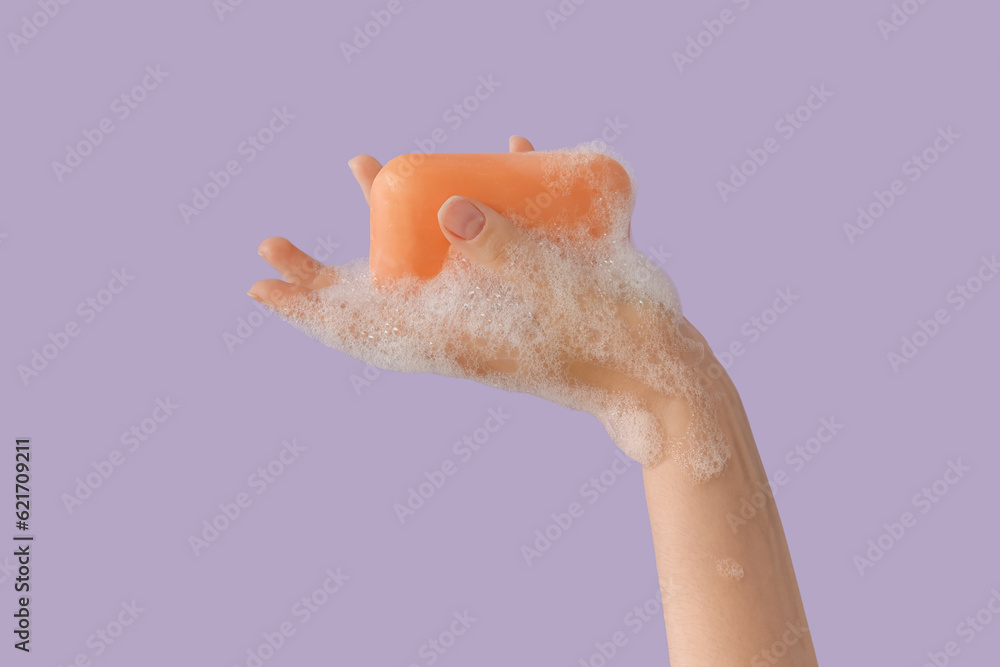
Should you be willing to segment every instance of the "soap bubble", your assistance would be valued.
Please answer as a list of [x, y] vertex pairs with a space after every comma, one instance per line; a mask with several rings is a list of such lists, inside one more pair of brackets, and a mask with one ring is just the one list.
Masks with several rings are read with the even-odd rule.
[[[431, 279], [403, 278], [373, 283], [366, 258], [338, 267], [336, 283], [301, 297], [283, 309], [283, 317], [313, 338], [377, 368], [469, 378], [509, 391], [529, 393], [596, 416], [619, 447], [631, 458], [649, 467], [668, 455], [697, 483], [720, 474], [730, 454], [716, 417], [716, 400], [692, 361], [704, 358], [704, 346], [682, 333], [683, 319], [679, 297], [671, 279], [634, 248], [627, 236], [636, 193], [635, 176], [622, 159], [596, 144], [584, 144], [571, 149], [544, 153], [546, 187], [554, 193], [564, 192], [575, 178], [597, 178], [588, 166], [597, 152], [610, 155], [622, 163], [632, 182], [630, 197], [607, 192], [591, 215], [607, 216], [608, 232], [598, 237], [575, 231], [587, 225], [569, 224], [543, 230], [523, 228], [530, 242], [514, 249], [497, 270], [473, 264], [452, 247], [441, 272]], [[660, 410], [651, 410], [654, 396]]]

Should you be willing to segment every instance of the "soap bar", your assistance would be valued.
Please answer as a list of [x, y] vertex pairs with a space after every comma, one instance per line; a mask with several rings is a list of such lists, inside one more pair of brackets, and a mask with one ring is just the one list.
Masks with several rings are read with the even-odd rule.
[[449, 242], [439, 228], [437, 213], [443, 203], [452, 196], [459, 195], [480, 201], [507, 217], [519, 226], [552, 232], [565, 227], [597, 237], [610, 233], [613, 216], [632, 196], [632, 180], [621, 164], [604, 153], [576, 151], [530, 152], [467, 154], [409, 154], [394, 158], [383, 167], [374, 180], [370, 194], [371, 218], [369, 269], [374, 279], [381, 280], [409, 276], [429, 279], [440, 272], [448, 254]]

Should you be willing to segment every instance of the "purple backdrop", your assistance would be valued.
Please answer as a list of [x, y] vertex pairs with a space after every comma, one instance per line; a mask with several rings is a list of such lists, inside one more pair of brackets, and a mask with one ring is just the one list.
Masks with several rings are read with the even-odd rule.
[[[404, 152], [501, 152], [514, 132], [549, 150], [603, 137], [633, 165], [641, 186], [632, 225], [635, 243], [673, 276], [688, 315], [725, 359], [746, 405], [778, 501], [821, 664], [926, 664], [929, 652], [966, 667], [993, 665], [1000, 649], [1000, 543], [996, 533], [998, 315], [997, 130], [1000, 5], [986, 2], [686, 2], [348, 2], [11, 0], [3, 9], [0, 277], [4, 285], [1, 488], [7, 489], [0, 576], [4, 665], [557, 665], [604, 664], [598, 646], [621, 630], [628, 639], [608, 665], [665, 664], [667, 648], [639, 467], [611, 473], [616, 451], [596, 419], [535, 399], [449, 378], [376, 372], [260, 312], [244, 292], [273, 271], [255, 254], [260, 240], [279, 234], [335, 264], [368, 253], [368, 210], [345, 162], [361, 152], [385, 161]], [[15, 650], [15, 535], [31, 535], [31, 655]], [[15, 438], [31, 438], [29, 530], [14, 528]], [[586, 509], [565, 531], [548, 527], [574, 501]], [[524, 557], [538, 530], [557, 536], [538, 557]], [[400, 519], [412, 490], [429, 498]], [[503, 415], [499, 430], [484, 431], [491, 410]]]

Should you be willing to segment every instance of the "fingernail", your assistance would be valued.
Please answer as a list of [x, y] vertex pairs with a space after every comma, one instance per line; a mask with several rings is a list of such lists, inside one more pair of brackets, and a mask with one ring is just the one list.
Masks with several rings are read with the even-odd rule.
[[453, 234], [465, 240], [471, 240], [479, 234], [485, 225], [485, 217], [483, 213], [469, 202], [459, 197], [454, 197], [446, 202], [440, 215], [443, 226]]
[[249, 296], [259, 303], [263, 303], [260, 298], [251, 291], [248, 291], [247, 294]]

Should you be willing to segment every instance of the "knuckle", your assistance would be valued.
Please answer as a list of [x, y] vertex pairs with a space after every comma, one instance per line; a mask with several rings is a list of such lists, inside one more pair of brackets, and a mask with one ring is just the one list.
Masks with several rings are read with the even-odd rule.
[[498, 269], [509, 268], [515, 263], [517, 244], [509, 238], [493, 240], [486, 249], [486, 256], [487, 264], [493, 268]]

